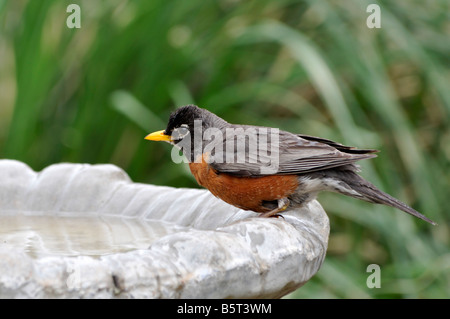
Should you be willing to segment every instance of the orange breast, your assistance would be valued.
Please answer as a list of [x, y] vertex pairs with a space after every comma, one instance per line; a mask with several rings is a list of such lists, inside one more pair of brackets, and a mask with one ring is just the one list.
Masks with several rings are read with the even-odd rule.
[[294, 193], [298, 186], [297, 175], [278, 175], [258, 177], [240, 177], [218, 173], [207, 164], [202, 158], [202, 163], [190, 163], [189, 166], [192, 173], [200, 185], [210, 190], [211, 193], [228, 203], [242, 209], [258, 212], [266, 212], [271, 210], [269, 208], [262, 206], [262, 201], [272, 201], [286, 197]]

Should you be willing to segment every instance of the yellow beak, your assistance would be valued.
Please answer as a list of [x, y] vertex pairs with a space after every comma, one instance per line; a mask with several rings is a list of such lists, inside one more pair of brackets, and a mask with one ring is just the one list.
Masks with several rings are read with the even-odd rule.
[[153, 141], [164, 141], [171, 142], [171, 136], [164, 133], [164, 130], [160, 130], [162, 131], [157, 131], [150, 134], [145, 137], [145, 139]]

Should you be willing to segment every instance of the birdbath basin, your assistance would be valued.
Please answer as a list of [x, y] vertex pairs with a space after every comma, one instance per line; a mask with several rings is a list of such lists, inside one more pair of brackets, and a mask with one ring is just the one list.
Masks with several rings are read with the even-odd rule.
[[33, 298], [278, 298], [300, 287], [318, 271], [325, 257], [329, 232], [328, 217], [318, 202], [313, 201], [304, 207], [284, 213], [284, 218], [262, 218], [252, 212], [237, 209], [216, 198], [206, 190], [198, 189], [175, 188], [133, 183], [124, 171], [113, 165], [63, 164], [52, 165], [36, 173], [24, 163], [12, 160], [0, 160], [0, 298]]

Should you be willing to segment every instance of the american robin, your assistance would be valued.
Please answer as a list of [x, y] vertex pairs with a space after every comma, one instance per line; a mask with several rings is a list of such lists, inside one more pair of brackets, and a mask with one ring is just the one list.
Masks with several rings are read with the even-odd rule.
[[299, 134], [295, 134], [273, 128], [231, 124], [205, 109], [192, 105], [188, 105], [179, 108], [171, 114], [166, 129], [149, 134], [144, 139], [156, 141], [165, 141], [180, 148], [189, 163], [190, 170], [199, 184], [208, 189], [212, 194], [230, 204], [242, 209], [262, 213], [263, 217], [277, 216], [285, 209], [299, 206], [316, 198], [317, 194], [322, 191], [336, 192], [372, 203], [382, 204], [394, 207], [434, 225], [433, 221], [395, 198], [383, 192], [357, 174], [359, 169], [355, 161], [376, 157], [375, 150], [349, 147], [327, 139]]

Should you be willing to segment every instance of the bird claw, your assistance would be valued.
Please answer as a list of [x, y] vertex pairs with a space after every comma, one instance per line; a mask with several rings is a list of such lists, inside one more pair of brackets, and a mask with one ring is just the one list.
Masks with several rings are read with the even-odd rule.
[[284, 219], [284, 217], [280, 214], [279, 213], [285, 210], [286, 210], [289, 205], [289, 200], [286, 198], [282, 198], [284, 199], [280, 199], [278, 204], [278, 208], [275, 209], [266, 213], [264, 213], [260, 216], [263, 217], [268, 218], [272, 217], [276, 217], [276, 218], [280, 217]]
[[277, 218], [281, 217], [284, 221], [285, 220], [284, 216], [281, 214], [277, 213], [271, 216], [268, 217], [271, 218]]

